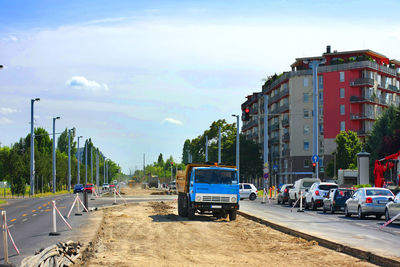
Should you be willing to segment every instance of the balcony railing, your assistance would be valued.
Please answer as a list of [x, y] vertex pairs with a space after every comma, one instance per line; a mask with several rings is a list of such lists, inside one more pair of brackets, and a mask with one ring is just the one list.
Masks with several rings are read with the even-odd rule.
[[353, 112], [350, 116], [351, 120], [363, 120], [368, 119], [375, 120], [375, 114], [371, 113], [365, 113], [353, 114]]
[[269, 138], [269, 142], [272, 144], [276, 144], [279, 143], [279, 137], [274, 137], [270, 139]]
[[258, 125], [258, 120], [255, 120], [251, 121], [242, 126], [242, 131], [245, 131], [256, 125]]
[[354, 81], [350, 82], [350, 86], [369, 86], [373, 87], [374, 85], [374, 79], [368, 78], [359, 78]]
[[279, 152], [274, 151], [273, 153], [272, 151], [272, 156], [273, 158], [277, 158], [280, 157]]
[[388, 89], [395, 92], [400, 92], [398, 87], [394, 85], [388, 85]]
[[282, 122], [282, 127], [285, 127], [289, 125], [289, 119], [283, 119]]
[[284, 142], [288, 142], [290, 140], [290, 136], [289, 133], [285, 133], [282, 138], [283, 143]]
[[271, 125], [271, 130], [273, 131], [279, 129], [279, 122], [277, 123], [275, 123]]
[[360, 136], [365, 136], [369, 134], [363, 129], [359, 130], [357, 130], [357, 135]]
[[283, 149], [282, 151], [282, 155], [285, 156], [289, 156], [290, 154], [290, 150], [288, 149]]
[[289, 108], [289, 104], [285, 104], [279, 107], [279, 112], [281, 113], [287, 111]]

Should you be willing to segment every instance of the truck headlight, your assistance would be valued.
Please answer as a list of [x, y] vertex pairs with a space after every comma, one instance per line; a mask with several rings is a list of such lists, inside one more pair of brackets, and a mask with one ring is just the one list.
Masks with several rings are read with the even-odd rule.
[[236, 197], [231, 197], [231, 202], [234, 203], [238, 200], [237, 199]]
[[201, 196], [196, 196], [195, 200], [197, 201], [195, 202], [199, 202], [203, 199], [202, 198]]

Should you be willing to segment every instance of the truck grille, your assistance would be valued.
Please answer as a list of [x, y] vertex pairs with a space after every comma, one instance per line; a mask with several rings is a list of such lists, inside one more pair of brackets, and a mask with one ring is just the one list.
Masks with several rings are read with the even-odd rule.
[[203, 202], [216, 202], [225, 203], [229, 203], [230, 201], [229, 197], [213, 196], [203, 196]]

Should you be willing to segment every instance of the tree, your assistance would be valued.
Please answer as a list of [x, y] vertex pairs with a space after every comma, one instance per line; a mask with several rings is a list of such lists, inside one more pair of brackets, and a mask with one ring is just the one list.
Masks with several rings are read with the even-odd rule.
[[161, 167], [164, 165], [164, 162], [162, 153], [160, 153], [157, 161], [157, 165]]
[[[353, 169], [357, 168], [357, 153], [361, 152], [362, 144], [358, 138], [356, 132], [350, 131], [344, 132], [346, 131], [342, 131], [335, 137], [335, 142], [337, 146], [336, 161], [336, 169]], [[327, 176], [332, 177], [334, 176], [334, 164], [333, 159], [328, 165], [326, 172]]]
[[[66, 153], [68, 156], [68, 129], [66, 128], [60, 135], [58, 139], [57, 140], [57, 149], [64, 153]], [[76, 149], [76, 143], [74, 140], [75, 136], [75, 132], [73, 129], [71, 132], [71, 138], [70, 142], [71, 150], [71, 155], [75, 155]]]
[[188, 156], [188, 152], [190, 152], [190, 145], [191, 147], [190, 140], [188, 139], [186, 139], [184, 143], [182, 155], [182, 161], [184, 164], [188, 164], [189, 161]]

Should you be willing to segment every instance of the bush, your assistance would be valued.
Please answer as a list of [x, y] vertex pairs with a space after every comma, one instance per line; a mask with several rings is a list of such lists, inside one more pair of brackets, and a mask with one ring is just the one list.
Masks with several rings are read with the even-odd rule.
[[370, 184], [361, 184], [357, 185], [353, 185], [355, 186], [353, 187], [358, 189], [359, 188], [372, 187]]

